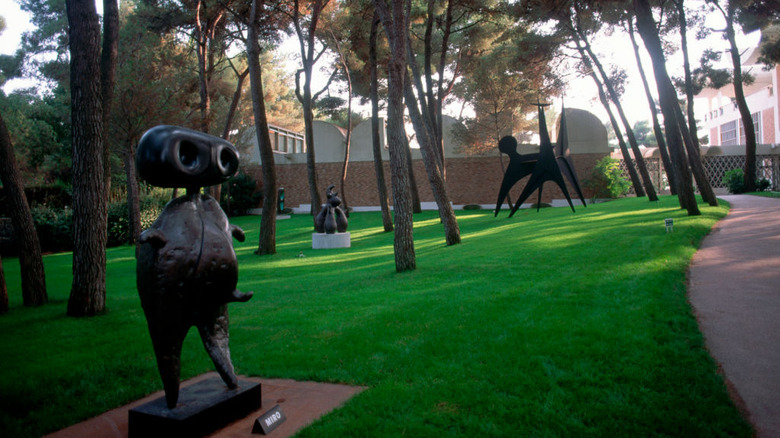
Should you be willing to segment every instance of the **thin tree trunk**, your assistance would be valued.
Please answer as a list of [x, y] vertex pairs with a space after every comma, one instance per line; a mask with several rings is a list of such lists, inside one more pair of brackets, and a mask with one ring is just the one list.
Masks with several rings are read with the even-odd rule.
[[669, 182], [671, 195], [677, 195], [676, 184], [676, 178], [665, 140], [663, 130], [662, 130], [657, 116], [658, 112], [653, 98], [641, 60], [639, 53], [639, 48], [635, 38], [632, 19], [628, 19], [629, 35], [631, 40], [638, 68], [648, 102], [651, 114], [654, 132], [664, 168]]
[[[103, 0], [103, 36], [101, 56], [101, 85], [104, 133], [108, 132], [115, 85], [116, 68], [118, 53], [119, 11], [117, 0]], [[107, 201], [111, 190], [111, 140], [104, 134], [103, 143], [104, 183]]]
[[257, 17], [257, 11], [258, 7], [262, 8], [264, 2], [253, 0], [251, 8], [248, 26], [247, 49], [247, 56], [256, 135], [260, 155], [263, 178], [263, 205], [261, 219], [261, 225], [257, 253], [261, 255], [276, 253], [275, 237], [276, 229], [277, 187], [274, 156], [269, 131], [263, 95], [262, 78], [262, 72], [260, 64], [260, 49], [258, 44]]
[[687, 21], [684, 6], [682, 0], [675, 0], [674, 2], [678, 12], [678, 17], [680, 25], [681, 47], [681, 51], [683, 55], [683, 62], [685, 87], [687, 106], [687, 115], [688, 129], [692, 136], [694, 146], [698, 150], [700, 146], [698, 139], [698, 130], [695, 117], [694, 108], [694, 92], [692, 82], [692, 77], [689, 58], [687, 35]]
[[[28, 203], [24, 193], [23, 182], [15, 157], [8, 130], [3, 119], [0, 114], [0, 178], [3, 182], [7, 196], [7, 201], [15, 233], [20, 243], [20, 253], [19, 258], [23, 301], [25, 306], [39, 306], [48, 303], [44, 267], [39, 240]], [[6, 295], [5, 301], [6, 311], [8, 303]], [[3, 293], [5, 288], [4, 281], [2, 285]]]
[[320, 211], [322, 200], [318, 187], [318, 181], [316, 169], [315, 144], [313, 133], [313, 98], [311, 89], [314, 63], [316, 62], [314, 57], [315, 45], [315, 33], [321, 11], [329, 0], [315, 0], [310, 4], [311, 18], [308, 28], [308, 34], [304, 35], [300, 25], [299, 2], [295, 0], [294, 5], [294, 12], [293, 22], [299, 41], [302, 64], [302, 71], [304, 75], [303, 93], [301, 94], [298, 86], [298, 75], [296, 75], [296, 95], [302, 104], [303, 108], [307, 164], [307, 175], [309, 182], [311, 202], [310, 214], [314, 216]]
[[123, 156], [127, 185], [127, 200], [128, 216], [130, 228], [130, 244], [136, 244], [142, 231], [142, 227], [140, 217], [140, 205], [139, 188], [135, 163], [135, 144], [138, 143], [134, 141], [129, 144], [126, 152]]
[[404, 73], [406, 66], [406, 36], [407, 18], [402, 0], [390, 0], [390, 10], [384, 0], [373, 0], [376, 10], [383, 22], [390, 46], [392, 55], [388, 63], [388, 136], [390, 152], [390, 163], [392, 180], [395, 224], [394, 241], [394, 248], [396, 271], [403, 272], [416, 269], [416, 259], [414, 249], [412, 207], [410, 200], [409, 173], [408, 165], [403, 153], [405, 137], [403, 115], [404, 111], [403, 104]]
[[345, 144], [345, 151], [340, 180], [340, 196], [345, 214], [349, 217], [349, 205], [345, 188], [345, 181], [347, 177], [351, 143], [352, 129], [352, 82], [350, 73], [346, 58], [335, 35], [331, 32], [330, 34], [334, 44], [342, 68], [347, 82], [348, 107], [347, 108], [347, 122]]
[[451, 33], [453, 18], [452, 14], [453, 8], [453, 0], [447, 0], [447, 4], [444, 22], [445, 26], [442, 39], [438, 69], [440, 73], [438, 79], [438, 90], [435, 103], [436, 113], [436, 125], [438, 128], [436, 132], [436, 149], [442, 163], [442, 176], [445, 182], [447, 180], [446, 163], [446, 158], [444, 152], [444, 146], [443, 103], [445, 95], [444, 82], [444, 76], [447, 54], [447, 50]]
[[676, 115], [680, 123], [680, 131], [687, 154], [690, 167], [695, 181], [703, 200], [711, 206], [717, 206], [718, 202], [710, 183], [703, 165], [701, 161], [699, 148], [693, 138], [685, 124], [685, 118], [678, 104], [673, 107]]
[[427, 131], [421, 115], [410, 83], [405, 80], [404, 87], [406, 105], [408, 110], [418, 138], [424, 163], [434, 197], [445, 232], [446, 244], [451, 245], [460, 243], [461, 239], [457, 220], [447, 194], [443, 178], [436, 164], [436, 152], [435, 139], [432, 133]]
[[743, 85], [743, 77], [740, 54], [736, 42], [734, 24], [736, 9], [736, 2], [730, 1], [728, 7], [728, 12], [726, 18], [726, 34], [730, 47], [730, 51], [733, 67], [733, 82], [735, 95], [735, 99], [741, 118], [745, 136], [745, 156], [744, 187], [746, 192], [752, 192], [756, 190], [756, 153], [757, 141], [755, 133], [755, 127], [752, 116], [746, 101]]
[[[412, 73], [411, 79], [413, 80], [418, 93], [420, 97], [418, 100], [415, 96], [414, 102], [419, 103], [425, 128], [429, 132], [434, 133], [438, 130], [435, 124], [435, 110], [431, 107], [431, 103], [426, 98], [426, 88], [423, 84], [422, 75], [417, 64], [407, 28], [407, 62]], [[439, 172], [443, 174], [444, 163], [442, 155], [437, 152], [434, 157], [435, 161], [435, 165], [439, 168]], [[429, 62], [426, 61], [426, 68], [430, 68]], [[431, 93], [430, 97], [432, 102], [435, 102]], [[405, 80], [410, 81], [408, 75]], [[432, 83], [432, 80], [427, 81]]]
[[[243, 86], [243, 82], [250, 71], [247, 69], [240, 73], [237, 71], [231, 62], [231, 66], [236, 74], [237, 82], [233, 97], [226, 116], [222, 134], [222, 139], [229, 140], [230, 132], [237, 108], [241, 98]], [[221, 201], [222, 185], [218, 184], [211, 187], [210, 190], [212, 196], [219, 202]]]
[[73, 280], [67, 311], [68, 316], [92, 316], [105, 311], [106, 285], [106, 219], [107, 209], [104, 183], [102, 107], [100, 85], [100, 25], [93, 0], [66, 0], [70, 40], [71, 64], [70, 68], [72, 112], [73, 219], [74, 239], [73, 264]]
[[412, 205], [412, 210], [414, 214], [421, 213], [421, 203], [418, 190], [410, 146], [409, 139], [404, 129], [403, 144], [403, 151], [405, 159], [406, 159], [409, 176], [410, 193]]
[[640, 179], [633, 164], [633, 161], [621, 133], [620, 127], [611, 110], [606, 94], [604, 93], [602, 85], [595, 73], [595, 71], [591, 71], [591, 77], [594, 81], [597, 87], [600, 100], [607, 112], [615, 133], [630, 179], [634, 188], [635, 193], [637, 197], [641, 197], [646, 196]]
[[378, 95], [378, 83], [376, 42], [380, 20], [375, 11], [372, 23], [369, 46], [370, 74], [371, 83], [370, 88], [370, 94], [372, 109], [371, 121], [372, 125], [372, 143], [375, 171], [377, 179], [377, 183], [379, 202], [382, 215], [383, 228], [385, 232], [393, 231], [393, 224], [388, 203], [388, 199], [385, 179], [380, 138], [380, 131]]
[[657, 201], [658, 198], [655, 190], [643, 156], [642, 155], [630, 124], [626, 117], [620, 102], [619, 96], [600, 62], [591, 48], [584, 34], [578, 31], [576, 36], [583, 44], [582, 49], [577, 41], [577, 47], [580, 48], [583, 58], [591, 57], [590, 58], [602, 77], [603, 83], [606, 88], [617, 111], [625, 130], [626, 137], [627, 137], [633, 153], [635, 162], [641, 176], [644, 186], [645, 191], [650, 201]]
[[666, 68], [662, 46], [652, 14], [648, 0], [633, 0], [637, 21], [637, 29], [644, 42], [652, 61], [654, 74], [657, 86], [661, 108], [664, 118], [665, 130], [673, 164], [676, 168], [675, 176], [679, 176], [677, 189], [680, 206], [688, 210], [688, 215], [696, 215], [700, 214], [693, 191], [691, 175], [683, 147], [679, 124], [674, 107], [678, 104], [676, 92], [668, 75]]

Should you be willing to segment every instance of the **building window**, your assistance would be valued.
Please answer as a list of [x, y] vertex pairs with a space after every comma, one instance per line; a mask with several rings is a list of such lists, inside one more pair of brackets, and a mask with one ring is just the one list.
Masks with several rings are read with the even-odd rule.
[[732, 121], [721, 125], [720, 130], [720, 145], [737, 145], [737, 126], [736, 121]]
[[[761, 119], [760, 112], [756, 112], [751, 115], [754, 127], [756, 143], [761, 143], [762, 139], [761, 134]], [[741, 119], [739, 120], [740, 144], [746, 144], [746, 139], [744, 125]]]
[[275, 126], [270, 126], [269, 128], [271, 136], [272, 147], [275, 151], [283, 153], [301, 153], [305, 152], [305, 144], [303, 134], [291, 131]]

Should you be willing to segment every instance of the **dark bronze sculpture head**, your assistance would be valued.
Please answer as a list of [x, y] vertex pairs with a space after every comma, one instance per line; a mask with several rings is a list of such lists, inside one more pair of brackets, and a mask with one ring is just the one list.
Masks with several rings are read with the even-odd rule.
[[248, 301], [253, 294], [237, 291], [238, 265], [231, 238], [244, 241], [244, 233], [239, 227], [230, 224], [216, 199], [200, 193], [201, 187], [218, 184], [231, 178], [238, 171], [238, 152], [232, 144], [217, 137], [176, 126], [159, 126], [149, 130], [139, 142], [136, 159], [139, 173], [147, 182], [160, 187], [187, 187], [187, 194], [169, 202], [153, 225], [142, 233], [137, 254], [137, 287], [146, 318], [169, 408], [173, 409], [178, 401], [181, 347], [190, 327], [196, 326], [206, 349], [220, 375], [229, 388], [234, 389], [237, 384], [228, 346], [228, 319], [227, 302]]

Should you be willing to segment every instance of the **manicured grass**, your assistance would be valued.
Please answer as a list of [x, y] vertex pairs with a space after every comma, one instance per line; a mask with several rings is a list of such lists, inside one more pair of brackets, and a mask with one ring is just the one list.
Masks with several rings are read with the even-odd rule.
[[[251, 302], [231, 304], [231, 351], [238, 374], [365, 385], [370, 388], [300, 433], [304, 436], [651, 436], [750, 436], [751, 431], [731, 402], [723, 382], [705, 348], [686, 297], [685, 272], [697, 245], [727, 208], [701, 205], [702, 216], [688, 217], [671, 196], [655, 203], [633, 198], [576, 209], [521, 210], [510, 220], [504, 210], [497, 219], [488, 211], [459, 211], [458, 215], [463, 243], [447, 248], [436, 212], [415, 215], [416, 271], [399, 274], [394, 269], [392, 233], [382, 233], [380, 213], [357, 213], [350, 216], [351, 249], [311, 250], [312, 218], [304, 215], [278, 222], [277, 255], [255, 256], [259, 217], [236, 218], [247, 233], [247, 242], [236, 245], [240, 266], [240, 289], [256, 292]], [[161, 387], [135, 286], [133, 248], [109, 249], [108, 314], [95, 318], [75, 319], [64, 317], [70, 282], [70, 255], [50, 255], [45, 260], [51, 304], [34, 310], [21, 307], [17, 260], [4, 260], [12, 310], [1, 318], [0, 427], [9, 436], [36, 436], [82, 420], [145, 395]], [[190, 331], [183, 353], [184, 379], [213, 369], [194, 329]], [[674, 218], [674, 232], [666, 233], [663, 218]]]

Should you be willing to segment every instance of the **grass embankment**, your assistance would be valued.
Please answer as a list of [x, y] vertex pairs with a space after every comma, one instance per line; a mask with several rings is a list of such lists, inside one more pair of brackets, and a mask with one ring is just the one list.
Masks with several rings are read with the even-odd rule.
[[[302, 432], [303, 436], [428, 436], [455, 435], [522, 436], [749, 436], [750, 430], [729, 399], [722, 380], [705, 349], [685, 294], [685, 271], [700, 240], [727, 209], [702, 206], [702, 216], [687, 217], [674, 198], [664, 197], [658, 204], [635, 198], [578, 208], [576, 214], [565, 208], [518, 212], [511, 220], [503, 210], [497, 219], [488, 211], [458, 211], [463, 243], [447, 248], [436, 212], [415, 215], [416, 271], [399, 274], [394, 269], [392, 233], [382, 233], [379, 213], [357, 213], [350, 216], [351, 249], [311, 250], [312, 217], [298, 216], [278, 222], [277, 255], [255, 256], [259, 217], [238, 218], [235, 222], [247, 231], [247, 242], [237, 245], [241, 290], [256, 292], [251, 302], [231, 304], [231, 351], [238, 374], [365, 385], [370, 388]], [[151, 393], [161, 387], [135, 285], [133, 248], [125, 247], [108, 250], [108, 314], [94, 318], [76, 319], [64, 317], [70, 284], [70, 254], [50, 255], [45, 260], [51, 304], [35, 310], [21, 307], [17, 260], [4, 260], [12, 310], [1, 318], [0, 427], [5, 436], [36, 435], [66, 426]], [[184, 350], [182, 379], [213, 370], [195, 330], [190, 331]], [[663, 219], [674, 218], [674, 232], [666, 233]]]

